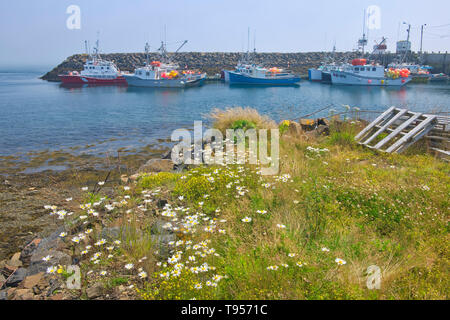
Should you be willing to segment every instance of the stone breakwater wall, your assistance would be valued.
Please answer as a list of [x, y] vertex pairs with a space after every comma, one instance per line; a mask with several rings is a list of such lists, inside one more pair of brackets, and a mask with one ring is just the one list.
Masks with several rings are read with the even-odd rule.
[[[179, 64], [183, 69], [186, 65], [189, 69], [198, 69], [208, 73], [209, 76], [213, 76], [225, 69], [232, 69], [239, 60], [242, 55], [241, 53], [223, 52], [181, 52], [174, 55], [169, 53], [169, 56], [173, 56], [173, 61]], [[308, 52], [304, 53], [256, 53], [255, 58], [256, 62], [269, 66], [273, 66], [287, 68], [302, 75], [306, 75], [309, 68], [318, 67], [326, 57], [331, 54], [327, 52]], [[132, 72], [136, 66], [142, 66], [145, 62], [145, 53], [112, 53], [101, 55], [103, 59], [115, 62], [120, 70]], [[43, 76], [42, 79], [50, 81], [59, 81], [58, 74], [64, 73], [70, 71], [81, 71], [88, 55], [84, 54], [76, 54], [69, 57], [55, 68]], [[335, 54], [336, 61], [348, 61], [359, 56], [357, 53], [349, 52], [341, 53], [339, 52]], [[155, 52], [150, 55], [150, 61], [159, 60], [160, 56]]]

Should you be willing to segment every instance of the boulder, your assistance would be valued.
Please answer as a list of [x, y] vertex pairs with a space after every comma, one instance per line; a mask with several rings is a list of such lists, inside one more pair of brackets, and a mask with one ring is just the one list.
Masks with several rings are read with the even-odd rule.
[[21, 252], [18, 252], [14, 254], [7, 264], [14, 267], [21, 267], [23, 264], [21, 260], [20, 261]]
[[93, 299], [98, 297], [102, 295], [103, 291], [103, 284], [98, 282], [91, 287], [86, 290], [87, 297], [90, 299]]
[[23, 288], [27, 289], [31, 289], [35, 286], [38, 285], [42, 278], [44, 274], [45, 273], [41, 272], [34, 275], [28, 276], [24, 279], [21, 285]]
[[[27, 275], [33, 275], [42, 272], [46, 272], [47, 268], [51, 266], [57, 265], [61, 265], [66, 266], [71, 264], [72, 260], [71, 256], [65, 253], [55, 250], [52, 249], [48, 250], [39, 250], [35, 252], [32, 256], [30, 260], [30, 264]], [[47, 256], [51, 257], [48, 262], [42, 259]]]
[[141, 173], [163, 172], [169, 172], [173, 171], [174, 167], [174, 164], [171, 159], [151, 159], [144, 164], [144, 165], [139, 168], [138, 172]]
[[13, 300], [33, 300], [34, 296], [32, 290], [28, 289], [17, 289], [14, 293]]
[[290, 121], [289, 126], [288, 132], [289, 134], [294, 136], [302, 134], [302, 128], [300, 124], [294, 121]]
[[18, 268], [7, 280], [5, 284], [8, 287], [17, 287], [25, 278], [27, 274], [27, 269], [25, 268]]
[[313, 119], [300, 119], [299, 122], [301, 127], [303, 131], [311, 131], [315, 129], [316, 125], [316, 121]]

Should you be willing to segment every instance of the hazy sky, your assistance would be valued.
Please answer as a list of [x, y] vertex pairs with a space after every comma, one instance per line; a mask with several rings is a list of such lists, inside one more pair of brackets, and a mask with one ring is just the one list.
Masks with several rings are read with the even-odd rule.
[[[153, 51], [163, 37], [165, 24], [168, 44], [186, 39], [190, 41], [181, 51], [240, 51], [247, 48], [247, 27], [251, 28], [251, 47], [253, 47], [253, 36], [256, 31], [256, 49], [260, 52], [298, 52], [331, 50], [335, 42], [338, 52], [355, 49], [357, 40], [362, 34], [364, 8], [376, 4], [381, 10], [381, 29], [369, 31], [369, 43], [370, 47], [383, 36], [388, 37], [388, 49], [395, 52], [395, 41], [406, 38], [406, 26], [400, 23], [406, 21], [412, 24], [411, 35], [413, 50], [418, 50], [420, 43], [420, 26], [425, 23], [424, 51], [450, 51], [450, 0], [419, 0], [316, 0], [312, 1], [298, 0], [107, 0], [1, 0], [0, 5], [0, 67], [25, 66], [48, 66], [57, 64], [73, 53], [84, 52], [84, 39], [94, 42], [99, 31], [102, 52], [142, 52], [145, 42], [149, 41]], [[65, 25], [69, 16], [66, 12], [67, 7], [73, 4], [81, 8], [81, 30], [69, 30]], [[178, 47], [174, 44], [168, 47], [170, 52]]]

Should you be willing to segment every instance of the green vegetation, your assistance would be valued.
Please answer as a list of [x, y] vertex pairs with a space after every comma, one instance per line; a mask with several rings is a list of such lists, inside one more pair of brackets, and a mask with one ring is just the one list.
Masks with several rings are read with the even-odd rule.
[[[133, 263], [135, 268], [130, 271], [130, 282], [135, 283], [138, 298], [147, 299], [438, 299], [449, 299], [449, 230], [448, 219], [450, 175], [449, 165], [426, 154], [393, 155], [376, 153], [353, 143], [354, 134], [360, 130], [360, 123], [343, 123], [330, 125], [330, 135], [316, 138], [283, 135], [280, 141], [280, 173], [276, 176], [260, 176], [257, 167], [238, 165], [195, 167], [180, 174], [160, 173], [143, 177], [125, 193], [130, 197], [112, 212], [120, 219], [134, 222], [128, 225], [140, 230], [148, 230], [157, 217], [167, 223], [163, 227], [172, 230], [177, 238], [167, 245], [172, 251], [166, 255], [155, 252], [157, 246], [144, 244], [151, 238], [131, 237], [122, 243], [121, 254], [108, 264], [94, 269], [120, 266], [122, 273], [124, 263]], [[367, 287], [368, 267], [377, 265], [381, 272], [381, 289], [372, 291]], [[136, 209], [149, 197], [154, 200], [147, 203], [143, 214]], [[159, 199], [166, 199], [168, 204], [161, 208], [154, 203]]]

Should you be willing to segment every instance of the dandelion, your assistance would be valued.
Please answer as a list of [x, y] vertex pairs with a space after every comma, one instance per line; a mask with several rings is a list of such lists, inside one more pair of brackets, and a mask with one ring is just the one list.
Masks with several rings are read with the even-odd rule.
[[46, 256], [41, 259], [46, 262], [47, 262], [53, 257], [49, 255]]
[[167, 272], [163, 272], [165, 273], [161, 273], [160, 276], [162, 278], [169, 278], [170, 274]]
[[72, 201], [72, 197], [68, 198], [67, 198], [64, 200], [68, 202]]
[[130, 187], [128, 186], [124, 186], [124, 190], [126, 191], [130, 190]]
[[178, 198], [181, 202], [184, 198], [184, 196], [179, 196]]
[[147, 273], [144, 271], [142, 271], [138, 274], [141, 279], [143, 279], [147, 277]]
[[277, 224], [277, 227], [281, 229], [285, 229], [287, 227], [285, 225], [281, 224]]
[[300, 202], [298, 200], [294, 200], [293, 202], [294, 204], [298, 204]]
[[331, 250], [327, 249], [329, 248], [323, 247], [322, 246], [321, 251], [325, 252], [329, 252]]
[[278, 270], [279, 267], [275, 265], [273, 266], [269, 266], [265, 269], [270, 270], [276, 271], [277, 270]]
[[100, 274], [102, 276], [106, 276], [107, 275], [107, 271], [101, 271]]
[[293, 258], [294, 257], [297, 255], [294, 253], [289, 253], [288, 256], [289, 257]]
[[245, 218], [241, 219], [241, 221], [247, 223], [252, 221], [252, 218], [246, 216]]
[[305, 264], [300, 261], [299, 261], [295, 264], [299, 267], [303, 267], [304, 265]]
[[103, 186], [105, 183], [105, 181], [100, 181], [99, 180], [98, 185]]
[[221, 234], [226, 234], [226, 231], [224, 229], [220, 229], [217, 231]]
[[423, 190], [427, 191], [431, 190], [430, 189], [428, 186], [424, 185], [422, 187]]
[[125, 265], [125, 269], [130, 270], [135, 266], [131, 263]]
[[88, 189], [88, 187], [82, 187], [81, 190], [83, 191], [87, 191]]
[[287, 265], [289, 264], [282, 264], [280, 265], [286, 268], [290, 267]]
[[335, 261], [338, 265], [345, 265], [346, 263], [346, 261], [342, 259], [338, 258], [336, 258]]
[[264, 214], [263, 215], [267, 213], [267, 211], [265, 210], [257, 210], [256, 212], [260, 214]]
[[119, 245], [121, 244], [121, 241], [120, 240], [116, 240], [115, 239], [114, 244]]
[[59, 237], [63, 238], [67, 236], [67, 233], [65, 232], [61, 232], [59, 236]]

